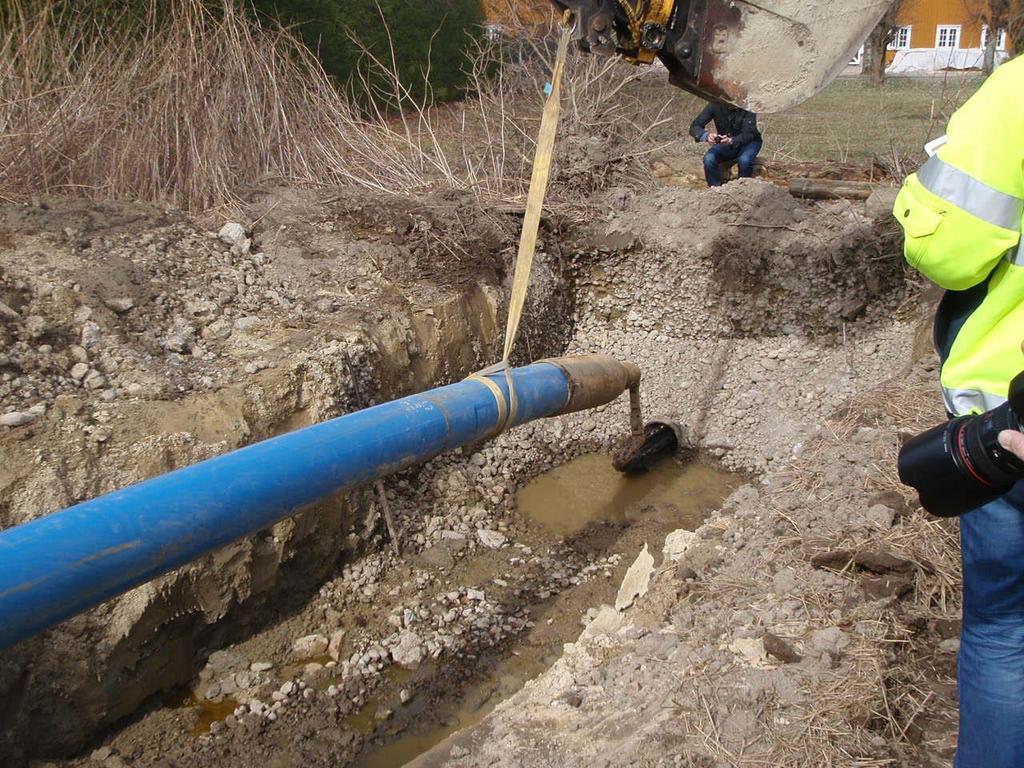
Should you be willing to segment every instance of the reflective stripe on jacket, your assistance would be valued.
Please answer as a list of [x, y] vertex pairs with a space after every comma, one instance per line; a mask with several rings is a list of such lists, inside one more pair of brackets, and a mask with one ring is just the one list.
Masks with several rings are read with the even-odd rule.
[[948, 291], [936, 319], [936, 341], [944, 360], [941, 379], [949, 412], [955, 415], [982, 412], [1005, 402], [1010, 380], [1024, 369], [1024, 248], [1020, 248], [1024, 203], [1024, 56], [1001, 66], [949, 122], [947, 143], [916, 173], [906, 179], [896, 201], [893, 212], [905, 231], [905, 255], [911, 266]]

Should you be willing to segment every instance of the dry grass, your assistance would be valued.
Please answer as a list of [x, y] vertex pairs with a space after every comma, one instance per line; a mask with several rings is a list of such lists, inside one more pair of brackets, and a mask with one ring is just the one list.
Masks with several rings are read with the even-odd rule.
[[874, 160], [889, 168], [897, 178], [901, 178], [924, 159], [923, 145], [942, 134], [951, 116], [981, 85], [983, 79], [978, 73], [948, 73], [935, 77], [890, 77], [881, 88], [860, 77], [842, 78], [814, 98], [782, 114], [769, 116], [764, 119], [769, 156], [779, 161], [796, 160], [865, 163]]
[[[35, 2], [0, 33], [0, 197], [13, 201], [51, 193], [169, 204], [196, 212], [234, 201], [249, 188], [270, 184], [325, 186], [351, 184], [389, 194], [419, 195], [440, 189], [465, 190], [488, 204], [520, 205], [528, 186], [536, 133], [553, 47], [548, 23], [516, 22], [515, 1], [510, 1], [506, 35], [496, 41], [473, 38], [468, 96], [457, 104], [437, 105], [429, 95], [417, 100], [398, 78], [394, 51], [382, 58], [371, 57], [352, 90], [341, 91], [291, 31], [259, 24], [226, 0], [218, 13], [210, 13], [199, 0], [168, 0], [159, 21], [154, 15], [134, 26], [97, 29], [74, 17], [59, 18], [51, 3]], [[639, 70], [617, 61], [574, 53], [566, 70], [565, 105], [548, 207], [574, 210], [597, 189], [616, 184], [650, 183], [646, 159], [673, 144], [686, 153], [699, 151], [683, 137], [698, 100], [664, 83], [664, 73]], [[764, 117], [767, 155], [778, 159], [854, 161], [882, 157], [899, 172], [907, 167], [906, 158], [940, 130], [950, 112], [977, 88], [976, 77], [892, 80], [881, 91], [858, 80], [843, 80], [789, 113]]]
[[317, 64], [286, 32], [258, 27], [227, 2], [219, 16], [208, 13], [197, 0], [174, 0], [167, 22], [149, 21], [140, 28], [89, 29], [80, 18], [60, 18], [48, 4], [20, 14], [0, 41], [0, 194], [13, 198], [52, 193], [135, 199], [201, 209], [229, 200], [239, 188], [256, 180], [275, 177], [300, 182], [332, 171], [315, 139], [333, 131], [334, 117], [350, 114]]
[[[342, 92], [290, 31], [258, 24], [226, 0], [220, 12], [211, 14], [198, 0], [171, 0], [160, 22], [153, 15], [139, 26], [97, 30], [72, 17], [59, 18], [52, 5], [35, 3], [31, 12], [23, 10], [0, 36], [0, 196], [14, 201], [41, 194], [70, 194], [171, 204], [197, 212], [230, 201], [251, 186], [273, 183], [313, 186], [352, 184], [390, 194], [419, 194], [438, 189], [465, 189], [490, 202], [519, 200], [527, 188], [550, 46], [523, 33], [497, 42], [476, 41], [471, 74], [472, 94], [458, 105], [434, 105], [429, 98], [417, 101], [398, 77], [394, 51], [385, 60], [368, 57], [368, 68], [380, 77], [355, 82], [355, 94]], [[644, 138], [659, 125], [658, 110], [625, 97], [637, 74], [632, 67], [574, 54], [568, 70], [569, 103], [564, 113], [566, 143], [578, 136], [619, 138], [628, 143], [607, 166], [621, 169], [654, 149]], [[592, 190], [594, 184], [556, 183], [555, 197], [567, 201]]]
[[[941, 421], [943, 414], [933, 381], [896, 381], [851, 402], [845, 413], [829, 423], [827, 432], [792, 466], [788, 498], [803, 497], [815, 506], [839, 503], [848, 489], [830, 487], [821, 469], [843, 458], [861, 427], [871, 427], [893, 437], [878, 451], [859, 479], [849, 478], [861, 496], [901, 497], [912, 512], [902, 515], [891, 529], [846, 535], [837, 541], [824, 537], [819, 544], [838, 549], [883, 549], [918, 566], [912, 596], [882, 607], [868, 603], [847, 612], [843, 620], [857, 627], [851, 646], [843, 656], [853, 667], [829, 686], [806, 689], [811, 704], [805, 725], [806, 740], [773, 745], [786, 765], [818, 764], [871, 766], [898, 763], [868, 758], [870, 738], [881, 734], [897, 753], [905, 756], [916, 754], [923, 718], [955, 723], [955, 702], [935, 695], [934, 683], [953, 684], [946, 668], [939, 665], [932, 637], [920, 631], [933, 619], [959, 619], [961, 576], [956, 522], [928, 517], [918, 506], [915, 494], [899, 482], [896, 472], [899, 433], [916, 433]], [[806, 584], [801, 598], [814, 603], [815, 614], [827, 616], [834, 605]], [[808, 531], [799, 531], [778, 556], [799, 562], [798, 547], [809, 542]], [[786, 510], [775, 510], [783, 518]]]
[[[874, 165], [886, 169], [894, 179], [901, 179], [926, 159], [923, 149], [924, 143], [942, 134], [952, 113], [974, 93], [984, 80], [978, 73], [949, 73], [934, 77], [889, 77], [883, 87], [874, 86], [861, 77], [842, 77], [804, 103], [778, 114], [759, 115], [759, 124], [766, 140], [761, 158], [776, 164], [813, 163], [850, 164], [867, 169]], [[644, 82], [644, 99], [650, 103], [671, 101], [672, 122], [654, 132], [654, 140], [665, 143], [675, 140], [673, 166], [690, 169], [694, 183], [699, 186], [704, 182], [700, 159], [706, 148], [693, 142], [686, 134], [688, 126], [704, 104], [698, 98], [678, 91], [652, 73]]]
[[[703, 688], [712, 702], [703, 701], [687, 724], [706, 752], [723, 764], [739, 766], [856, 766], [863, 768], [928, 763], [929, 758], [948, 751], [955, 728], [955, 699], [946, 693], [953, 685], [950, 655], [937, 653], [934, 620], [958, 620], [960, 604], [959, 546], [956, 522], [931, 518], [918, 507], [913, 492], [899, 484], [895, 468], [900, 432], [916, 433], [941, 421], [944, 415], [935, 382], [918, 372], [854, 398], [787, 469], [778, 490], [761, 495], [770, 517], [779, 527], [760, 555], [773, 571], [790, 567], [798, 585], [786, 598], [801, 601], [803, 609], [786, 622], [773, 622], [772, 631], [797, 643], [811, 630], [835, 626], [837, 607], [849, 642], [839, 666], [803, 676], [799, 717], [793, 718], [793, 702], [770, 698], [759, 702], [757, 740], [740, 748], [715, 725], [722, 715], [721, 682], [709, 679]], [[864, 600], [860, 575], [851, 565], [838, 571], [847, 587], [817, 578], [808, 560], [814, 552], [844, 550], [884, 550], [916, 565], [912, 592], [901, 599]], [[766, 594], [764, 577], [756, 568], [749, 577], [717, 575], [708, 587], [720, 603], [746, 606], [756, 615], [767, 615], [778, 606], [778, 597]], [[868, 507], [878, 497], [895, 509], [906, 508], [891, 528], [844, 525], [846, 514]], [[785, 728], [773, 719], [785, 710]], [[875, 430], [862, 437], [862, 428]]]

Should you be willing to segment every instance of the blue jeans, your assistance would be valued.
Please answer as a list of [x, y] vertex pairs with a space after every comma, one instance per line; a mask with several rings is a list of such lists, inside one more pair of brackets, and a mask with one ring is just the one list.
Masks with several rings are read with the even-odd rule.
[[963, 623], [958, 669], [960, 718], [958, 747], [955, 764], [956, 768], [1018, 768], [1024, 765], [1024, 483], [1018, 483], [1009, 494], [960, 518], [964, 589], [963, 598]]
[[708, 186], [721, 186], [723, 182], [721, 177], [720, 164], [728, 162], [737, 161], [739, 169], [739, 176], [748, 178], [753, 176], [754, 162], [762, 147], [762, 141], [754, 141], [739, 148], [723, 144], [711, 145], [704, 157], [704, 169]]

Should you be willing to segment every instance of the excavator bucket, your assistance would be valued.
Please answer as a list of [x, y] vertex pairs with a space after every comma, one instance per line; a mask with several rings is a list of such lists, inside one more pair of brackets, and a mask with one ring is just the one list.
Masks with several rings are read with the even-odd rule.
[[892, 0], [684, 0], [555, 0], [556, 5], [571, 12], [581, 48], [598, 52], [621, 54], [634, 63], [647, 63], [658, 57], [669, 70], [670, 82], [706, 98], [765, 113], [778, 112], [808, 99], [832, 81], [845, 67], [890, 5]]

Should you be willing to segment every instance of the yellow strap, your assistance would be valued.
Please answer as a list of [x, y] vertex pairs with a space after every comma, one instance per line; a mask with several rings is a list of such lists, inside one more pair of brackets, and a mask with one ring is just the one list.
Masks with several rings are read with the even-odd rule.
[[530, 280], [542, 210], [548, 184], [560, 112], [560, 99], [561, 85], [571, 33], [568, 23], [563, 23], [551, 83], [552, 89], [545, 104], [536, 151], [514, 276], [507, 323], [503, 356], [504, 361], [508, 362], [515, 343]]
[[[561, 85], [572, 31], [569, 24], [570, 14], [567, 10], [564, 18], [551, 80], [551, 91], [545, 103], [536, 149], [532, 175], [515, 269], [506, 328], [502, 362], [467, 377], [488, 387], [494, 396], [498, 407], [498, 421], [494, 434], [501, 433], [516, 416], [518, 405], [509, 362], [517, 337], [532, 270], [541, 215], [548, 185], [559, 118]], [[488, 376], [504, 371], [509, 394], [507, 399], [499, 386]]]
[[481, 372], [470, 375], [467, 380], [477, 381], [485, 386], [491, 391], [495, 398], [498, 408], [498, 419], [495, 431], [496, 434], [503, 431], [508, 422], [510, 414], [510, 409], [503, 392], [497, 384], [492, 379], [488, 378], [485, 372]]

